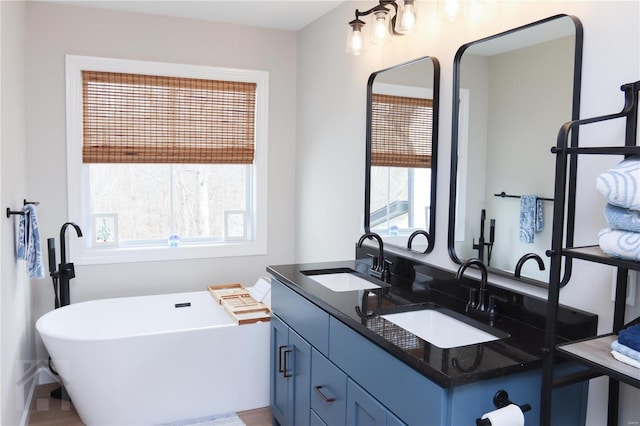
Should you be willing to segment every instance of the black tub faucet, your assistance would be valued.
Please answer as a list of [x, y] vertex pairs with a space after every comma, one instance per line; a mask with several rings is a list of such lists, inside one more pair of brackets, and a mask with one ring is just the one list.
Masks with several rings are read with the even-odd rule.
[[62, 225], [60, 232], [60, 239], [61, 261], [57, 272], [60, 286], [60, 305], [65, 306], [70, 304], [69, 280], [75, 277], [75, 273], [74, 264], [66, 261], [66, 231], [68, 226], [72, 226], [75, 230], [78, 237], [82, 237], [83, 235], [80, 227], [76, 224], [72, 222], [67, 222]]
[[521, 270], [525, 262], [531, 259], [535, 259], [538, 264], [540, 271], [544, 271], [545, 267], [544, 263], [542, 259], [538, 254], [534, 253], [527, 253], [521, 257], [518, 261], [516, 265], [514, 274], [516, 278], [520, 278], [521, 274]]

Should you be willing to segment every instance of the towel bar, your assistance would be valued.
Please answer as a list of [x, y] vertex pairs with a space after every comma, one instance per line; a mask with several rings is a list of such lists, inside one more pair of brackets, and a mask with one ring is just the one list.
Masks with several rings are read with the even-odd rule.
[[[506, 194], [504, 191], [498, 194], [494, 194], [494, 196], [504, 198], [521, 198], [521, 196], [519, 195], [512, 195]], [[553, 198], [537, 197], [539, 199], [545, 201], [555, 201]]]
[[[23, 216], [25, 213], [22, 211], [13, 211], [9, 208], [7, 208], [6, 211], [6, 217], [9, 218], [13, 215], [19, 215]], [[23, 199], [23, 205], [31, 204], [35, 205], [39, 205], [39, 202], [35, 201], [28, 201], [25, 199]]]

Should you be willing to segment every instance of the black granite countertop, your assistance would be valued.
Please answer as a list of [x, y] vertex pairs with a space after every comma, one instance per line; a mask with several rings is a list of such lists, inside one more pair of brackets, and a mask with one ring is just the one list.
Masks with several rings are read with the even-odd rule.
[[[313, 280], [307, 271], [350, 269], [365, 276], [369, 275], [370, 260], [367, 256], [367, 249], [357, 250], [357, 256], [362, 258], [351, 261], [270, 266], [266, 270], [284, 284], [357, 332], [443, 387], [450, 387], [507, 375], [541, 367], [546, 300], [489, 285], [489, 292], [508, 300], [497, 305], [500, 315], [493, 327], [497, 334], [508, 336], [490, 342], [450, 348], [441, 348], [422, 339], [386, 320], [382, 315], [409, 310], [442, 307], [468, 319], [465, 309], [468, 296], [468, 287], [479, 285], [471, 279], [456, 280], [454, 273], [398, 256], [392, 256], [391, 280], [377, 292], [355, 291], [332, 291]], [[561, 306], [559, 314], [558, 343], [596, 335], [597, 315]], [[484, 318], [470, 319], [481, 329], [490, 331], [491, 327]]]

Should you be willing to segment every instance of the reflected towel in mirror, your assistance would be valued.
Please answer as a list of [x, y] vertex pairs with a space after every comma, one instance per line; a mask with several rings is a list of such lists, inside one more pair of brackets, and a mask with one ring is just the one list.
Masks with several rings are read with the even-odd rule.
[[520, 241], [527, 244], [533, 244], [535, 233], [542, 231], [544, 227], [542, 205], [542, 200], [535, 195], [521, 195], [519, 227]]

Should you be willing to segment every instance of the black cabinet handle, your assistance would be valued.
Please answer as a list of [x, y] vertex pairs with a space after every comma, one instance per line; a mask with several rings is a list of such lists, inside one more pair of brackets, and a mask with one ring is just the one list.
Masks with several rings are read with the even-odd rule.
[[321, 391], [322, 387], [323, 386], [314, 386], [313, 388], [324, 402], [327, 403], [331, 403], [335, 401], [336, 399], [332, 397], [328, 397]]
[[278, 355], [278, 372], [280, 373], [284, 373], [283, 360], [283, 355], [282, 351], [287, 347], [286, 345], [282, 345], [278, 347], [279, 354]]
[[288, 356], [292, 351], [291, 349], [287, 349], [283, 352], [284, 356], [284, 365], [283, 376], [286, 378], [292, 377], [292, 374], [288, 374], [287, 372], [289, 369], [287, 365], [287, 362], [289, 357]]

